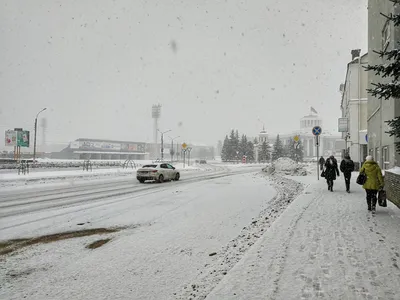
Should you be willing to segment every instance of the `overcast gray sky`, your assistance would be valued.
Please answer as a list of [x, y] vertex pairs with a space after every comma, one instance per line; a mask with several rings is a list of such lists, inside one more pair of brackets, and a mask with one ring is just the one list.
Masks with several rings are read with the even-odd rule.
[[261, 118], [270, 134], [286, 133], [298, 128], [300, 119], [313, 106], [323, 118], [325, 128], [335, 128], [340, 114], [340, 96], [338, 89], [345, 76], [346, 65], [351, 58], [350, 51], [355, 48], [367, 49], [367, 0], [287, 0], [211, 1], [201, 0], [179, 1], [92, 0], [60, 1], [0, 0], [0, 136], [4, 142], [4, 130], [18, 126], [33, 130], [34, 116], [43, 106], [49, 109], [40, 116], [48, 118], [47, 141], [65, 143], [80, 137], [141, 141], [152, 141], [151, 105], [158, 103], [162, 104], [161, 129], [173, 129], [172, 135], [181, 135], [183, 140], [213, 144], [233, 127], [251, 136], [256, 135], [261, 126], [257, 119]]

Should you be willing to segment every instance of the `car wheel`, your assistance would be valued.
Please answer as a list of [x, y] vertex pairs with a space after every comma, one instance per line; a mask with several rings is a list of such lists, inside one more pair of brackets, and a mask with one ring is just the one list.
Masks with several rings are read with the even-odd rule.
[[164, 181], [164, 176], [162, 175], [160, 175], [158, 181], [159, 183], [163, 183]]
[[179, 181], [180, 177], [180, 175], [181, 174], [177, 173], [174, 180], [177, 181]]
[[140, 179], [139, 182], [143, 184], [144, 182], [145, 184], [145, 180], [144, 179]]

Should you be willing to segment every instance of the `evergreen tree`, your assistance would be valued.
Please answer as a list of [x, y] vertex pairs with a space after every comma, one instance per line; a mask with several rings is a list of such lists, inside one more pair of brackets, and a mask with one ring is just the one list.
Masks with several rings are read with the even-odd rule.
[[254, 155], [254, 144], [250, 141], [248, 141], [247, 144], [247, 152], [246, 150], [247, 160], [249, 162], [253, 162], [255, 160]]
[[220, 140], [219, 139], [217, 146], [217, 151], [218, 155], [221, 155], [223, 144], [224, 143]]
[[264, 141], [261, 147], [261, 150], [259, 154], [259, 162], [261, 162], [261, 161], [265, 163], [270, 160], [270, 152], [271, 148], [269, 144], [265, 141]]
[[236, 152], [238, 147], [238, 140], [236, 139], [236, 135], [234, 130], [232, 128], [229, 138], [228, 155], [228, 160], [235, 160], [236, 154], [237, 156]]
[[[381, 82], [377, 83], [373, 83], [374, 88], [367, 90], [371, 95], [380, 99], [387, 100], [393, 98], [397, 101], [400, 101], [400, 50], [399, 45], [395, 45], [394, 49], [390, 50], [386, 49], [384, 51], [380, 50], [375, 52], [384, 60], [383, 64], [366, 67], [367, 71], [372, 71], [383, 79], [383, 78], [387, 78], [391, 79], [384, 83]], [[394, 136], [398, 139], [400, 139], [400, 116], [396, 116], [394, 119], [386, 121], [391, 129], [387, 132], [390, 136]], [[400, 14], [392, 14], [388, 16], [381, 14], [386, 18], [393, 23], [396, 32], [400, 26]], [[400, 0], [390, 0], [395, 6], [400, 4]], [[398, 153], [400, 153], [400, 142], [396, 142], [396, 148]]]
[[248, 143], [246, 135], [242, 135], [242, 136], [239, 146], [239, 157], [244, 156], [242, 155], [247, 155], [248, 149]]
[[226, 136], [223, 143], [221, 154], [221, 160], [225, 162], [229, 160], [229, 144], [230, 142], [228, 137], [226, 134]]
[[272, 158], [273, 161], [278, 159], [279, 158], [284, 156], [284, 147], [282, 142], [278, 134], [275, 142], [273, 147]]
[[285, 148], [286, 155], [285, 156], [290, 158], [298, 162], [298, 161], [302, 161], [304, 156], [304, 150], [302, 145], [300, 141], [297, 143], [292, 139], [290, 139], [289, 143]]
[[298, 162], [302, 162], [304, 157], [304, 149], [303, 144], [299, 141], [296, 146], [295, 149], [295, 158], [294, 160]]
[[240, 141], [238, 129], [237, 131], [236, 129], [233, 149], [234, 154], [234, 158], [236, 159], [241, 155], [240, 152]]

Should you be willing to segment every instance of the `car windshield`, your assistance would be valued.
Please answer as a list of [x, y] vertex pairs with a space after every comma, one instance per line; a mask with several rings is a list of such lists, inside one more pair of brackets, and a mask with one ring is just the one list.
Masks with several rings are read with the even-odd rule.
[[112, 299], [201, 300], [252, 299], [400, 300], [400, 0], [0, 0], [0, 299], [76, 300]]

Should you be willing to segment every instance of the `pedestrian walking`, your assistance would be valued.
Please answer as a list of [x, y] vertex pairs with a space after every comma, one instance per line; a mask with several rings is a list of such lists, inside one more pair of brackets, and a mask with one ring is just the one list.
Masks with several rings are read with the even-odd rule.
[[321, 156], [319, 160], [320, 168], [321, 171], [323, 171], [324, 163], [325, 165], [325, 160], [323, 156]]
[[332, 154], [326, 161], [325, 164], [325, 176], [328, 186], [328, 191], [329, 189], [332, 193], [333, 191], [333, 183], [335, 179], [336, 181], [336, 176], [339, 176], [339, 171], [337, 161]]
[[366, 192], [366, 198], [367, 202], [368, 210], [375, 213], [376, 209], [377, 198], [377, 194], [379, 190], [383, 189], [384, 185], [384, 181], [383, 179], [382, 172], [378, 164], [374, 161], [372, 156], [367, 156], [365, 162], [361, 168], [359, 173], [364, 173], [367, 179], [363, 186]]
[[354, 163], [353, 161], [347, 153], [344, 158], [341, 162], [340, 167], [340, 171], [343, 173], [345, 181], [346, 188], [346, 192], [349, 193], [350, 193], [350, 187], [351, 175], [354, 170]]

